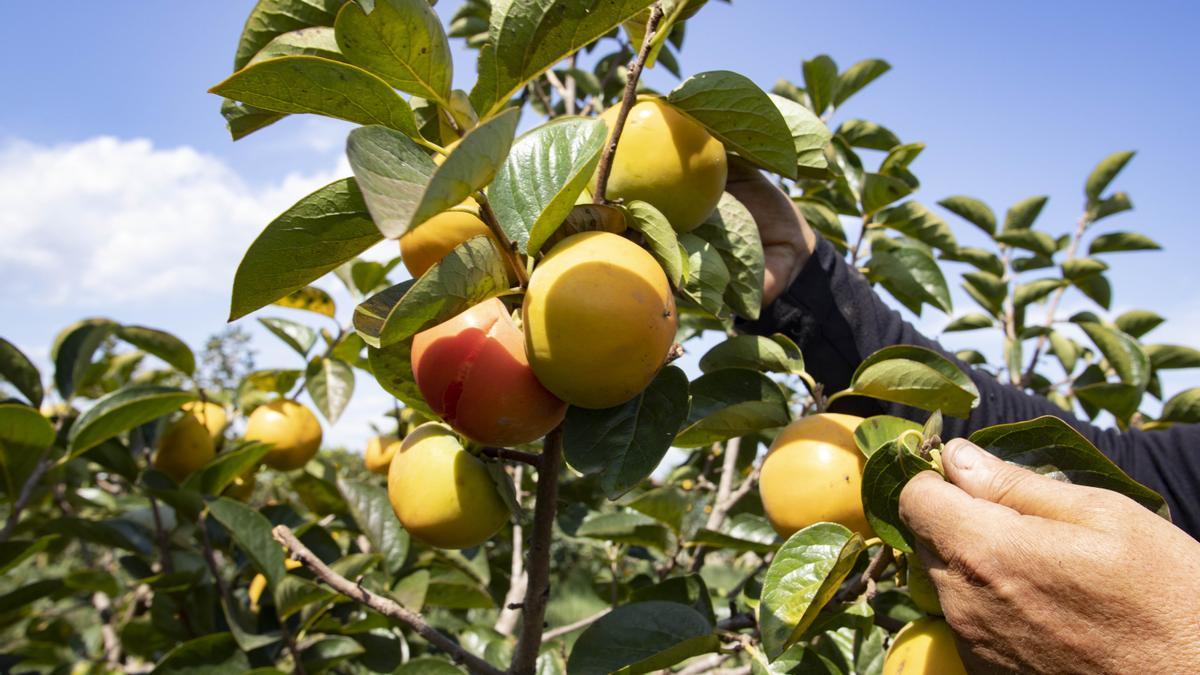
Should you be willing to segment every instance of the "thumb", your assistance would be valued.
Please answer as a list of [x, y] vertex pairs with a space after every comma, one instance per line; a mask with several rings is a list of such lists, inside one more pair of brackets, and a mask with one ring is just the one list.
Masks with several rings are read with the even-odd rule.
[[948, 480], [971, 496], [1006, 506], [1022, 514], [1042, 517], [1067, 522], [1077, 522], [1079, 515], [1086, 513], [1085, 502], [1093, 497], [1094, 489], [1063, 482], [1005, 462], [965, 439], [953, 439], [946, 444], [942, 456], [944, 469]]

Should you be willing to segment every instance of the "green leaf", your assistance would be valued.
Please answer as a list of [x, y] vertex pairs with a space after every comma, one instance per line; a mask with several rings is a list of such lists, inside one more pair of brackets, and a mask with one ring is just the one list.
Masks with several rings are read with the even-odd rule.
[[832, 97], [832, 102], [835, 107], [839, 107], [849, 98], [879, 77], [889, 71], [891, 67], [889, 63], [880, 59], [866, 59], [853, 65], [840, 74], [838, 84]]
[[402, 341], [381, 349], [372, 347], [368, 348], [368, 361], [372, 375], [383, 389], [409, 407], [428, 417], [436, 417], [425, 401], [415, 382], [411, 364], [411, 341]]
[[1115, 177], [1136, 154], [1132, 151], [1120, 151], [1110, 155], [1100, 162], [1089, 175], [1085, 183], [1085, 195], [1090, 205], [1099, 199]]
[[724, 294], [730, 283], [731, 275], [720, 253], [715, 246], [693, 234], [689, 233], [679, 236], [678, 242], [688, 253], [687, 267], [688, 271], [687, 279], [682, 291], [684, 295], [709, 313], [715, 316], [719, 315], [724, 307]]
[[730, 282], [723, 295], [724, 302], [738, 315], [751, 320], [757, 319], [761, 310], [764, 279], [764, 252], [758, 228], [752, 215], [742, 203], [728, 193], [723, 193], [716, 209], [693, 233], [715, 247], [730, 274]]
[[837, 66], [833, 59], [827, 55], [822, 54], [802, 63], [802, 71], [804, 76], [805, 86], [813, 111], [820, 116], [836, 98], [840, 83]]
[[1000, 276], [986, 272], [969, 272], [963, 274], [964, 288], [979, 304], [995, 316], [999, 316], [1002, 311], [1002, 304], [1008, 292], [1007, 285]]
[[994, 324], [993, 318], [985, 314], [975, 313], [968, 313], [953, 320], [942, 330], [945, 332], [966, 331], [992, 327]]
[[1145, 353], [1150, 359], [1152, 367], [1156, 370], [1193, 368], [1200, 368], [1200, 350], [1188, 346], [1161, 344], [1151, 344], [1143, 347]]
[[862, 361], [853, 375], [847, 392], [911, 406], [930, 411], [941, 409], [946, 414], [966, 418], [979, 400], [979, 392], [970, 378], [953, 363], [941, 355], [929, 349], [907, 345], [895, 345], [877, 351]]
[[563, 428], [564, 456], [573, 469], [585, 475], [599, 474], [600, 487], [609, 499], [616, 499], [640, 483], [656, 469], [670, 447], [688, 412], [688, 380], [684, 372], [672, 365], [662, 369], [646, 389], [632, 400], [614, 408], [595, 410], [570, 407]]
[[139, 326], [126, 325], [117, 329], [116, 336], [129, 344], [157, 357], [181, 372], [189, 376], [193, 375], [195, 371], [195, 357], [190, 348], [181, 340], [172, 334], [156, 329]]
[[899, 178], [908, 184], [911, 188], [915, 189], [919, 186], [919, 182], [914, 175], [907, 169], [923, 151], [927, 145], [918, 142], [900, 145], [895, 147], [890, 150], [880, 166], [879, 173]]
[[1175, 395], [1164, 404], [1160, 420], [1166, 422], [1171, 422], [1192, 424], [1200, 423], [1200, 388], [1192, 388]]
[[237, 478], [255, 470], [269, 451], [271, 446], [263, 443], [247, 442], [234, 449], [225, 449], [203, 468], [189, 476], [183, 484], [184, 489], [194, 490], [204, 495], [219, 495]]
[[672, 602], [648, 601], [618, 607], [585, 629], [576, 641], [569, 657], [567, 669], [573, 675], [628, 675], [651, 672], [667, 668], [694, 656], [716, 651], [719, 646], [719, 639], [704, 616], [691, 607]]
[[1136, 412], [1142, 398], [1143, 390], [1128, 384], [1101, 381], [1089, 384], [1076, 384], [1071, 391], [1085, 409], [1100, 409], [1110, 411], [1120, 422], [1127, 423], [1130, 417]]
[[354, 374], [352, 366], [336, 358], [321, 358], [310, 363], [307, 372], [305, 387], [318, 409], [332, 425], [337, 421], [349, 403], [354, 389]]
[[405, 282], [374, 295], [356, 307], [353, 323], [364, 341], [372, 347], [385, 347], [407, 339], [429, 326], [443, 321], [486, 299], [499, 295], [508, 288], [508, 271], [491, 239], [486, 236], [476, 236], [460, 245], [418, 279]]
[[477, 68], [478, 79], [469, 98], [482, 118], [489, 118], [506, 105], [511, 97], [527, 83], [576, 50], [610, 32], [651, 4], [651, 0], [541, 0], [537, 2], [503, 2], [492, 5], [487, 43], [481, 47]]
[[[459, 204], [492, 181], [504, 162], [512, 145], [520, 113], [519, 109], [509, 109], [466, 133], [440, 165], [436, 167], [410, 220], [409, 229], [418, 226], [434, 216]], [[368, 198], [369, 207], [372, 201]]]
[[618, 512], [592, 515], [583, 522], [576, 531], [576, 536], [610, 541], [665, 551], [670, 548], [671, 535], [665, 527], [653, 519], [640, 513], [630, 512]]
[[95, 352], [105, 340], [119, 328], [118, 324], [106, 319], [97, 318], [79, 321], [63, 329], [56, 338], [51, 348], [50, 357], [55, 366], [54, 378], [56, 387], [63, 398], [68, 400], [74, 393], [75, 389], [83, 379], [92, 362]]
[[704, 446], [754, 432], [786, 425], [790, 419], [787, 399], [777, 383], [757, 371], [735, 368], [715, 370], [692, 381], [690, 388], [692, 399], [686, 425], [675, 438], [675, 445], [683, 448]]
[[416, 122], [409, 104], [381, 79], [355, 66], [314, 56], [288, 56], [265, 61], [246, 67], [212, 88], [211, 92], [261, 109], [279, 113], [313, 113], [364, 125], [379, 124], [398, 130], [410, 136], [418, 136]]
[[666, 601], [690, 607], [696, 611], [712, 625], [716, 623], [710, 592], [700, 574], [688, 574], [688, 575], [669, 578], [653, 585], [636, 588], [630, 595], [630, 604], [642, 602], [659, 601]]
[[1094, 258], [1083, 257], [1070, 259], [1062, 262], [1063, 276], [1073, 281], [1098, 274], [1108, 269], [1108, 265], [1102, 261]]
[[396, 574], [404, 565], [410, 546], [409, 535], [400, 524], [393, 511], [385, 488], [373, 484], [351, 480], [340, 475], [337, 480], [338, 487], [349, 508], [350, 514], [357, 526], [371, 544], [372, 550], [383, 556], [384, 568], [391, 574]]
[[789, 338], [781, 333], [768, 337], [753, 335], [738, 335], [717, 344], [702, 356], [699, 362], [700, 369], [706, 373], [725, 368], [738, 368], [789, 374], [805, 373], [803, 356], [797, 345]]
[[877, 415], [866, 419], [858, 425], [854, 433], [855, 442], [863, 455], [869, 458], [881, 448], [896, 440], [904, 432], [910, 430], [921, 432], [923, 429], [921, 425], [909, 420], [889, 415]]
[[849, 146], [884, 151], [888, 151], [900, 144], [900, 139], [890, 130], [875, 123], [860, 119], [853, 119], [843, 122], [837, 130], [836, 135], [844, 139]]
[[598, 119], [563, 117], [537, 127], [516, 140], [488, 189], [488, 198], [505, 233], [524, 252], [537, 252], [556, 230], [570, 211], [589, 181], [599, 159], [606, 133], [604, 122]]
[[1078, 324], [1100, 351], [1124, 383], [1143, 389], [1148, 385], [1151, 372], [1151, 362], [1136, 340], [1130, 336], [1114, 328], [1095, 322], [1083, 322]]
[[110, 438], [140, 425], [176, 411], [184, 404], [198, 399], [195, 393], [158, 385], [133, 385], [113, 392], [98, 400], [94, 406], [82, 414], [71, 427], [69, 438], [69, 456], [74, 457]]
[[977, 431], [971, 435], [970, 440], [1002, 460], [1028, 468], [1037, 473], [1067, 480], [1072, 483], [1113, 490], [1130, 498], [1164, 517], [1168, 517], [1166, 503], [1160, 495], [1133, 480], [1077, 431], [1059, 418], [1051, 416], [1044, 416], [1030, 421], [999, 425]]
[[331, 669], [345, 661], [364, 653], [367, 649], [352, 637], [339, 635], [329, 635], [308, 644], [302, 654], [302, 661], [304, 665], [304, 672], [320, 672]]
[[920, 313], [919, 303], [923, 302], [948, 313], [954, 310], [948, 287], [940, 267], [929, 252], [919, 245], [912, 245], [881, 237], [873, 240], [871, 257], [867, 264], [867, 275], [871, 280], [882, 284], [895, 295], [916, 299], [917, 307], [908, 307], [915, 313]]
[[845, 232], [841, 222], [836, 212], [823, 202], [813, 199], [806, 199], [802, 198], [792, 200], [805, 219], [817, 232], [837, 245], [845, 246], [846, 238]]
[[435, 163], [421, 147], [405, 135], [381, 126], [367, 126], [350, 132], [347, 143], [347, 156], [362, 192], [362, 199], [379, 232], [389, 238], [398, 238], [411, 228], [413, 219], [436, 168]]
[[819, 611], [831, 600], [865, 548], [862, 537], [838, 523], [815, 523], [793, 534], [776, 553], [764, 578], [758, 613], [763, 646], [768, 658], [775, 659], [796, 642], [816, 618]]
[[1048, 196], [1034, 196], [1021, 201], [1013, 205], [1005, 215], [1004, 232], [1029, 229], [1040, 213], [1048, 200]]
[[861, 491], [864, 513], [875, 534], [886, 544], [907, 553], [912, 553], [912, 536], [899, 516], [899, 496], [908, 480], [900, 462], [898, 444], [894, 440], [877, 447], [864, 466]]
[[250, 671], [250, 665], [246, 654], [242, 651], [231, 633], [225, 632], [202, 636], [179, 645], [166, 654], [151, 673], [155, 675], [220, 675], [224, 673]]
[[932, 247], [945, 251], [953, 252], [958, 250], [957, 242], [948, 224], [917, 201], [908, 201], [879, 213], [875, 220], [876, 224], [896, 230]]
[[778, 535], [766, 518], [748, 513], [741, 513], [728, 520], [724, 531], [719, 532], [702, 528], [687, 545], [690, 547], [703, 545], [710, 548], [767, 553], [778, 549]]
[[[6, 575], [23, 562], [45, 550], [47, 546], [59, 537], [55, 534], [49, 534], [34, 540], [11, 540], [0, 542], [0, 575]], [[11, 608], [6, 605], [6, 610]]]
[[284, 118], [285, 114], [262, 110], [228, 99], [223, 99], [221, 107], [221, 114], [225, 118], [232, 140], [237, 141]]
[[832, 133], [822, 121], [806, 107], [787, 98], [773, 94], [767, 94], [778, 109], [790, 131], [799, 169], [808, 173], [828, 171], [828, 161], [825, 155], [825, 149], [832, 137]]
[[995, 235], [995, 240], [1000, 243], [1033, 252], [1038, 255], [1050, 259], [1057, 251], [1057, 246], [1055, 240], [1043, 231], [1027, 230], [1009, 230]]
[[371, 219], [355, 180], [349, 177], [332, 183], [303, 198], [269, 224], [250, 246], [239, 266], [234, 280], [230, 316], [232, 321], [274, 302], [291, 307], [301, 307], [332, 316], [332, 300], [322, 290], [309, 288], [308, 284], [369, 248], [383, 238]]
[[939, 205], [956, 214], [978, 227], [990, 236], [996, 234], [996, 217], [993, 211], [982, 201], [974, 198], [960, 195], [946, 198], [938, 202]]
[[0, 444], [6, 452], [11, 452], [19, 449], [23, 452], [39, 453], [50, 447], [55, 441], [55, 427], [37, 409], [18, 403], [0, 403]]
[[1106, 276], [1102, 274], [1094, 274], [1072, 279], [1072, 284], [1078, 288], [1082, 293], [1106, 310], [1110, 307], [1112, 296], [1112, 290], [1111, 285]]
[[1089, 255], [1101, 253], [1148, 250], [1161, 250], [1161, 246], [1150, 238], [1138, 233], [1128, 232], [1116, 232], [1098, 236], [1091, 243], [1089, 247]]
[[235, 70], [241, 69], [262, 49], [279, 35], [311, 26], [333, 26], [337, 11], [346, 0], [259, 0], [247, 20], [238, 43], [234, 66]]
[[1048, 278], [1017, 285], [1013, 292], [1013, 303], [1015, 307], [1022, 307], [1031, 303], [1039, 301], [1045, 298], [1055, 291], [1066, 285], [1066, 281], [1059, 279], [1052, 279]]
[[[281, 57], [302, 55], [318, 57], [328, 60], [345, 62], [346, 60], [339, 50], [333, 28], [328, 26], [313, 26], [278, 35], [254, 55], [248, 65]], [[261, 112], [274, 115], [268, 111]]]
[[427, 0], [375, 0], [366, 10], [357, 3], [348, 2], [339, 13], [335, 24], [337, 44], [348, 60], [381, 78], [394, 88], [418, 96], [436, 101], [445, 107], [449, 107], [452, 75], [452, 59], [448, 40], [438, 17]]
[[730, 71], [708, 71], [688, 78], [666, 97], [669, 103], [697, 121], [722, 142], [727, 150], [734, 151], [755, 165], [786, 177], [796, 178], [798, 162], [796, 150], [788, 124], [779, 109], [766, 93], [746, 77]]
[[1134, 207], [1127, 193], [1123, 192], [1116, 192], [1111, 196], [1096, 203], [1092, 210], [1092, 216], [1093, 222], [1097, 221], [1115, 214], [1130, 210]]
[[690, 514], [694, 514], [696, 509], [694, 499], [686, 492], [674, 485], [666, 485], [661, 487], [653, 488], [642, 493], [627, 504], [628, 507], [652, 518], [668, 526], [678, 537], [685, 527], [685, 519]]
[[29, 358], [12, 343], [0, 337], [0, 378], [9, 382], [35, 407], [40, 407], [44, 394], [43, 387], [39, 371]]
[[991, 252], [977, 247], [959, 247], [953, 251], [942, 252], [941, 259], [950, 261], [963, 262], [971, 265], [998, 278], [1002, 276], [1004, 271], [1003, 264], [998, 256]]
[[1163, 317], [1151, 311], [1135, 309], [1125, 312], [1116, 318], [1114, 323], [1118, 329], [1135, 338], [1141, 338], [1165, 321]]
[[685, 276], [686, 260], [681, 254], [681, 249], [676, 232], [664, 215], [651, 204], [638, 200], [632, 200], [623, 205], [629, 228], [642, 234], [644, 241], [650, 252], [662, 267], [673, 287], [678, 288], [683, 284]]
[[285, 575], [280, 582], [276, 595], [275, 605], [276, 611], [280, 619], [285, 619], [300, 611], [311, 604], [328, 600], [337, 596], [334, 592], [318, 585], [311, 581], [294, 575]]
[[395, 671], [395, 675], [460, 675], [464, 672], [449, 662], [438, 658], [430, 657], [420, 657], [409, 661]]
[[208, 502], [208, 509], [211, 514], [228, 532], [236, 544], [246, 555], [257, 570], [263, 574], [273, 594], [277, 594], [281, 583], [286, 574], [283, 549], [273, 538], [271, 533], [272, 527], [271, 522], [257, 511], [232, 499], [220, 497]]
[[317, 333], [311, 328], [303, 324], [283, 318], [261, 318], [257, 320], [272, 333], [278, 337], [299, 354], [304, 357], [315, 343], [317, 338]]

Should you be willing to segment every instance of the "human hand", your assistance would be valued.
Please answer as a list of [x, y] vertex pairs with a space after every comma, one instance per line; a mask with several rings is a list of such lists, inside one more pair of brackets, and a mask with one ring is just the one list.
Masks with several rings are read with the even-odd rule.
[[1112, 491], [1063, 483], [1004, 462], [964, 440], [949, 441], [942, 456], [947, 480], [930, 471], [914, 477], [900, 495], [900, 515], [918, 539], [918, 552], [936, 586], [946, 618], [959, 637], [961, 656], [971, 672], [1123, 673], [1140, 672], [1169, 673], [1200, 672], [1200, 543], [1137, 503]]
[[746, 206], [758, 226], [763, 245], [765, 264], [763, 307], [769, 305], [794, 281], [816, 245], [815, 234], [788, 196], [752, 165], [734, 156], [730, 156], [726, 190]]

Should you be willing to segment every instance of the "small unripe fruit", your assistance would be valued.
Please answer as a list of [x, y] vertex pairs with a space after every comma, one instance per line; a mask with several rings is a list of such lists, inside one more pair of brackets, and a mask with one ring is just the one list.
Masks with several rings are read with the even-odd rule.
[[823, 413], [798, 419], [782, 431], [771, 445], [761, 470], [760, 491], [766, 515], [777, 532], [785, 538], [805, 527], [822, 521], [838, 523], [870, 539], [874, 534], [865, 517], [861, 499], [861, 480], [865, 459], [856, 446], [853, 434], [862, 419], [856, 416], [833, 413]]
[[544, 386], [567, 403], [586, 408], [607, 408], [622, 404], [642, 392], [662, 367], [675, 338], [677, 319], [674, 298], [664, 271], [648, 252], [622, 236], [603, 232], [586, 232], [570, 236], [555, 246], [533, 271], [525, 297], [523, 314], [527, 355], [535, 373]]
[[391, 436], [376, 436], [369, 439], [364, 456], [364, 464], [369, 471], [379, 474], [386, 475], [391, 461], [400, 444], [400, 440]]
[[402, 235], [399, 240], [402, 262], [413, 277], [418, 278], [460, 245], [471, 238], [482, 235], [491, 236], [489, 228], [478, 215], [478, 204], [469, 198], [458, 206], [434, 216], [425, 222]]
[[958, 651], [953, 631], [943, 619], [927, 617], [916, 620], [905, 626], [896, 636], [886, 655], [883, 667], [883, 675], [965, 675], [966, 671]]
[[212, 401], [195, 401], [184, 404], [181, 409], [197, 418], [206, 428], [214, 441], [220, 438], [228, 423], [228, 418], [224, 407]]
[[526, 357], [524, 337], [500, 300], [493, 298], [476, 305], [445, 322], [415, 335], [412, 345], [412, 368], [417, 385], [429, 406], [454, 429], [480, 444], [506, 447], [532, 442], [548, 433], [564, 419], [567, 405], [547, 390], [534, 374]]
[[[663, 213], [677, 232], [687, 232], [696, 228], [714, 211], [724, 190], [727, 176], [727, 161], [724, 146], [702, 126], [660, 98], [642, 96], [630, 110], [617, 147], [607, 185], [606, 197], [610, 199], [639, 200], [650, 203]], [[621, 106], [613, 106], [600, 115], [609, 127], [610, 139]]]
[[263, 460], [266, 465], [279, 470], [291, 470], [301, 468], [317, 454], [322, 438], [321, 426], [315, 416], [305, 405], [289, 400], [278, 400], [259, 406], [249, 417], [244, 436], [246, 440], [267, 443], [273, 446]]
[[158, 446], [153, 458], [153, 467], [170, 476], [177, 483], [182, 483], [190, 474], [208, 464], [215, 456], [214, 444], [207, 428], [192, 414], [185, 414], [169, 426], [159, 440]]
[[910, 597], [918, 608], [927, 614], [942, 615], [943, 611], [937, 591], [927, 570], [918, 555], [914, 554], [906, 556], [908, 564], [907, 579], [907, 585]]
[[439, 548], [458, 549], [474, 547], [488, 540], [507, 522], [510, 513], [482, 461], [467, 452], [450, 428], [438, 423], [427, 423], [417, 428], [405, 438], [391, 463], [388, 476], [388, 493], [394, 512], [408, 533], [419, 540]]

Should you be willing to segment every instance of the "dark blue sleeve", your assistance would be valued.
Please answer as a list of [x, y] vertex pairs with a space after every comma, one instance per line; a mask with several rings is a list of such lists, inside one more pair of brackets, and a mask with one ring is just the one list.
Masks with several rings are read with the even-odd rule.
[[[1022, 391], [960, 361], [937, 343], [921, 334], [881, 300], [863, 276], [849, 265], [832, 245], [822, 238], [795, 282], [754, 321], [739, 321], [740, 330], [757, 334], [784, 333], [797, 342], [803, 353], [807, 371], [831, 393], [845, 389], [862, 358], [884, 347], [903, 343], [930, 348], [955, 361], [973, 379], [981, 395], [980, 403], [967, 419], [945, 418], [944, 438], [965, 437], [984, 427], [1054, 414], [1084, 434], [1105, 454], [1133, 478], [1163, 495], [1169, 506], [1174, 523], [1200, 540], [1200, 425], [1177, 425], [1167, 430], [1154, 432], [1105, 430], [1075, 418], [1045, 398]], [[864, 416], [888, 413], [922, 422], [929, 414], [918, 409], [857, 397], [837, 400], [831, 409]]]

